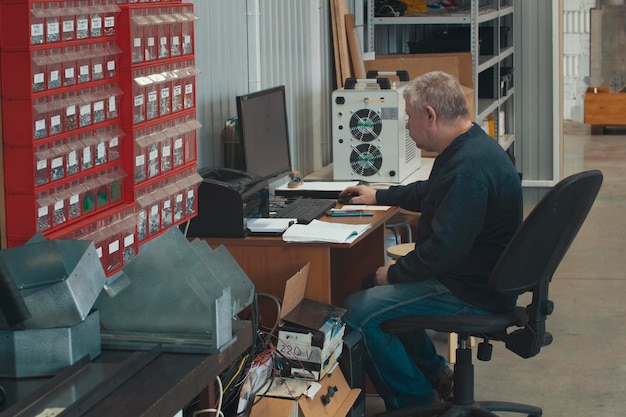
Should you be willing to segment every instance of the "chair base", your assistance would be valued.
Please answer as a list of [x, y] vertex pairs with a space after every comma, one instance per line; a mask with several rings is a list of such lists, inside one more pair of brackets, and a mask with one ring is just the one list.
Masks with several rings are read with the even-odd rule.
[[492, 411], [498, 411], [511, 412], [525, 414], [529, 417], [538, 417], [542, 416], [542, 409], [534, 406], [523, 404], [509, 402], [495, 401], [477, 401], [468, 405], [460, 405], [452, 403], [435, 404], [431, 404], [408, 407], [401, 409], [389, 411], [378, 415], [377, 417], [429, 417], [433, 416], [448, 417], [498, 417]]

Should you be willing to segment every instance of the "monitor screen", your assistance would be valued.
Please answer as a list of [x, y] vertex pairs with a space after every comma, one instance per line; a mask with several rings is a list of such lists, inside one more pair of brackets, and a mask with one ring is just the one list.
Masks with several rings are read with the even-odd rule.
[[268, 179], [276, 176], [289, 174], [292, 170], [290, 161], [289, 140], [284, 86], [276, 87], [244, 95], [237, 96], [237, 108], [241, 138], [245, 171]]

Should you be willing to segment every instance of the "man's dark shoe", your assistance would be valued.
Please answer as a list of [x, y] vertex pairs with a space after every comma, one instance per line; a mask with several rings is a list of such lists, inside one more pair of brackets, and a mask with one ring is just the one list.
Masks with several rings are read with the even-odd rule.
[[450, 369], [446, 369], [444, 372], [432, 385], [435, 390], [443, 401], [447, 402], [451, 401], [453, 397], [454, 381], [454, 372]]

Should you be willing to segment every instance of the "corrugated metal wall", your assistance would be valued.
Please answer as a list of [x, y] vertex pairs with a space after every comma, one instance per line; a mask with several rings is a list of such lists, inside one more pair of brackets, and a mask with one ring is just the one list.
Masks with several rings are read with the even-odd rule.
[[558, 17], [555, 13], [558, 1], [530, 0], [516, 0], [515, 5], [516, 19], [515, 24], [517, 28], [515, 44], [516, 62], [515, 72], [516, 98], [516, 131], [515, 152], [517, 165], [523, 174], [526, 201], [535, 201], [560, 175], [560, 107], [560, 53], [558, 27]]
[[202, 72], [196, 79], [198, 120], [204, 125], [198, 132], [198, 158], [199, 166], [221, 166], [221, 131], [227, 119], [236, 115], [236, 95], [247, 92], [248, 67], [246, 17], [246, 0], [217, 1], [211, 0], [193, 0], [195, 13], [201, 18], [195, 25], [196, 65]]
[[301, 173], [306, 174], [331, 162], [332, 154], [330, 147], [330, 115], [328, 111], [333, 85], [332, 62], [332, 41], [330, 37], [328, 1], [322, 0], [194, 0], [195, 12], [200, 18], [196, 25], [196, 65], [202, 72], [197, 81], [198, 117], [203, 126], [199, 134], [199, 166], [222, 166], [221, 132], [226, 119], [236, 115], [236, 95], [280, 85], [286, 87], [292, 163]]

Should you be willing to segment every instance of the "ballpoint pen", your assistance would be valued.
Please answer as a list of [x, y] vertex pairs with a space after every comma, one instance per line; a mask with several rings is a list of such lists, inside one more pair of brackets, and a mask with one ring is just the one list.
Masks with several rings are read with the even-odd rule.
[[366, 217], [373, 216], [373, 213], [369, 212], [349, 211], [344, 212], [336, 211], [332, 211], [328, 213], [331, 217]]

